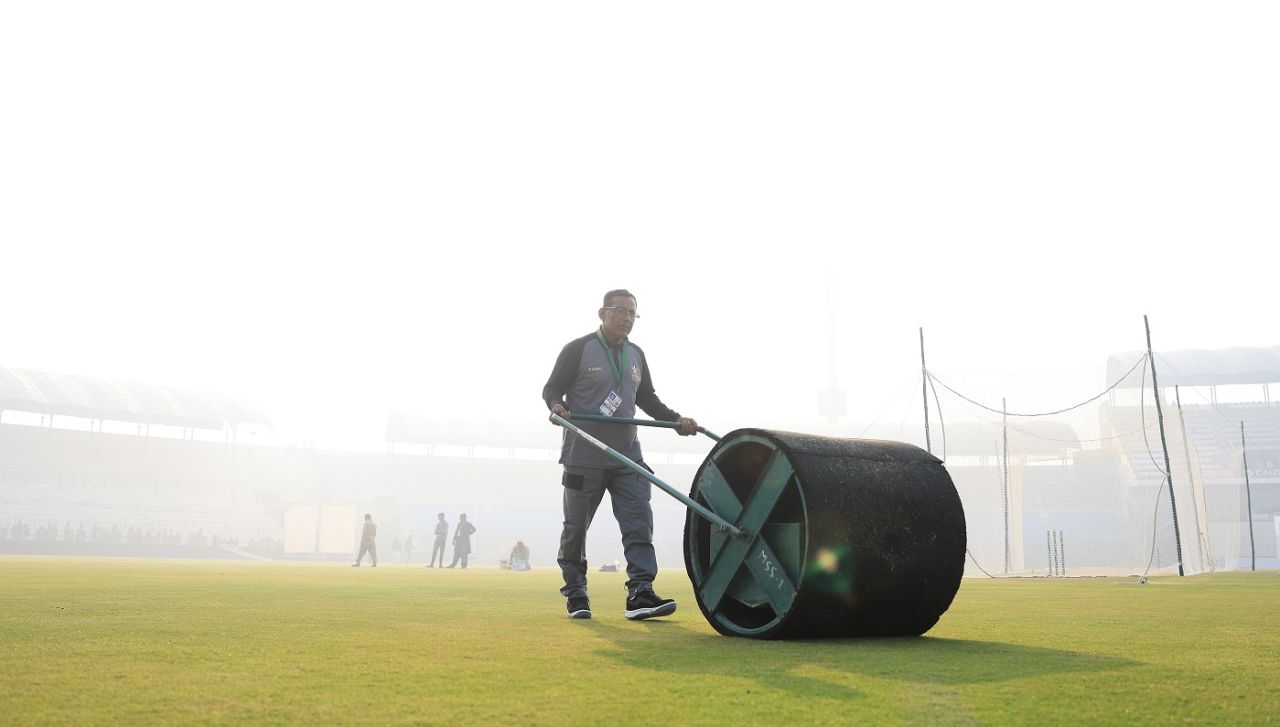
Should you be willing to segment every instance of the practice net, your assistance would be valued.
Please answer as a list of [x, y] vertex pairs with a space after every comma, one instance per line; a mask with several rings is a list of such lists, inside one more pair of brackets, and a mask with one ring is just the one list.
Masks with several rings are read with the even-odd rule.
[[[944, 460], [963, 501], [968, 525], [967, 576], [1143, 575], [1153, 573], [1197, 573], [1249, 567], [1256, 556], [1259, 567], [1276, 564], [1276, 512], [1280, 507], [1280, 408], [1270, 403], [1264, 387], [1250, 387], [1233, 402], [1218, 397], [1223, 387], [1165, 385], [1167, 381], [1186, 381], [1171, 361], [1157, 354], [1162, 413], [1158, 412], [1146, 353], [1112, 356], [1104, 378], [1097, 368], [1018, 377], [928, 372], [930, 449]], [[1104, 380], [1086, 393], [1082, 382]], [[1016, 392], [1030, 407], [999, 391]], [[1250, 479], [1248, 490], [1244, 476], [1247, 455]], [[1241, 422], [1249, 444], [1242, 446]], [[1250, 499], [1254, 533], [1250, 537]]]

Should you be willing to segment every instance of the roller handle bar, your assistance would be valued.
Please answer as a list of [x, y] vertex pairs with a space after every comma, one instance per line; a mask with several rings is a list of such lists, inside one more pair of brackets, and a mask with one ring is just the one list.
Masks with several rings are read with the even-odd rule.
[[[648, 481], [657, 486], [698, 514], [725, 531], [732, 537], [744, 537], [748, 534], [709, 509], [693, 500], [626, 456], [618, 452], [557, 414], [552, 413], [550, 417], [552, 421], [566, 428]], [[580, 419], [594, 415], [574, 415]], [[624, 421], [618, 418], [611, 421]], [[607, 417], [599, 417], [603, 419], [611, 419]]]
[[[680, 426], [678, 422], [672, 422], [631, 418], [602, 416], [604, 415], [572, 413], [569, 417], [574, 420], [646, 426], [661, 428], [676, 429]], [[717, 442], [722, 438], [699, 425], [696, 431]]]

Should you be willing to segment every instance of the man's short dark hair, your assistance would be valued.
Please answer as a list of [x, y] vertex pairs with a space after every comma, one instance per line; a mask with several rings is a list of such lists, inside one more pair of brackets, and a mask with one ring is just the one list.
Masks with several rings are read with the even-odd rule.
[[603, 303], [603, 307], [607, 307], [610, 306], [613, 298], [623, 296], [629, 297], [636, 301], [636, 296], [626, 289], [617, 289], [607, 292], [604, 296]]
[[371, 519], [371, 514], [366, 513], [364, 516], [364, 517], [366, 520]]

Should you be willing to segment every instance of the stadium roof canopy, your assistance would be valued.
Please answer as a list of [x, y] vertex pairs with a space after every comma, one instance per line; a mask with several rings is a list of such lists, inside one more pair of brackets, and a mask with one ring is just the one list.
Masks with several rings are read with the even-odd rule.
[[[1156, 353], [1158, 383], [1162, 386], [1207, 386], [1280, 382], [1280, 346], [1267, 348], [1240, 347], [1215, 350], [1182, 350]], [[1130, 352], [1109, 356], [1107, 366], [1107, 382], [1114, 382], [1138, 362], [1145, 352]], [[1130, 376], [1119, 385], [1123, 388], [1135, 388], [1142, 385], [1142, 377]]]
[[0, 409], [46, 414], [204, 429], [212, 429], [249, 424], [270, 426], [270, 421], [258, 407], [223, 394], [77, 375], [63, 375], [31, 370], [0, 368]]

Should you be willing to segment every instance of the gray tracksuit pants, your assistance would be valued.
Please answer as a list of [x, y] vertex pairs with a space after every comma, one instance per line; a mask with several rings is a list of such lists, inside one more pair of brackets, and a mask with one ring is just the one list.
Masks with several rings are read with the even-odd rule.
[[585, 551], [586, 534], [605, 491], [609, 492], [614, 514], [621, 532], [628, 577], [627, 586], [630, 590], [650, 590], [657, 571], [655, 551], [652, 542], [653, 518], [650, 500], [651, 484], [626, 468], [601, 469], [565, 466], [563, 481], [564, 520], [558, 559], [564, 582], [561, 592], [565, 597], [587, 596], [587, 561]]

